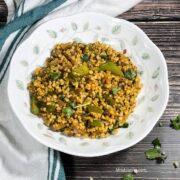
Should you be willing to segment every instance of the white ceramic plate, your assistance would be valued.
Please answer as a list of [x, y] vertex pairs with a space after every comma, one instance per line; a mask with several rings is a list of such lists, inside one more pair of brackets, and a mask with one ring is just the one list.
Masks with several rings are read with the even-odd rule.
[[[33, 137], [43, 144], [52, 148], [69, 154], [88, 157], [104, 155], [125, 149], [135, 144], [144, 138], [153, 128], [162, 114], [167, 104], [169, 92], [167, 68], [165, 60], [161, 52], [152, 42], [142, 30], [135, 25], [127, 21], [110, 17], [105, 15], [92, 13], [82, 13], [69, 17], [54, 19], [43, 24], [36, 29], [17, 49], [12, 59], [11, 63], [8, 87], [8, 92], [9, 100], [13, 110], [24, 127]], [[42, 66], [46, 58], [50, 55], [50, 51], [56, 43], [65, 42], [69, 42], [70, 41], [76, 41], [86, 43], [101, 41], [110, 45], [116, 49], [121, 51], [127, 48], [127, 54], [138, 67], [143, 85], [143, 89], [138, 97], [138, 104], [134, 113], [129, 116], [128, 121], [130, 125], [128, 129], [120, 129], [118, 135], [112, 136], [102, 139], [84, 139], [72, 137], [68, 137], [58, 132], [53, 132], [43, 125], [42, 120], [30, 113], [29, 94], [27, 90], [27, 84], [30, 80], [32, 71], [38, 66]]]

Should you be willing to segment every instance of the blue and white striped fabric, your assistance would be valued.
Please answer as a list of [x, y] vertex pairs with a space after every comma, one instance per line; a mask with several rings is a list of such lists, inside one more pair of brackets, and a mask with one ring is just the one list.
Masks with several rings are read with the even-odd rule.
[[5, 0], [8, 7], [8, 24], [4, 27], [0, 29], [0, 102], [0, 140], [1, 144], [0, 153], [0, 180], [64, 180], [65, 178], [64, 170], [60, 156], [60, 152], [53, 150], [42, 145], [32, 138], [24, 129], [16, 118], [11, 109], [8, 101], [7, 90], [8, 68], [12, 57], [17, 48], [26, 36], [42, 23], [53, 18], [71, 15], [82, 11], [101, 12], [113, 16], [118, 15], [132, 7], [142, 0], [90, 0], [38, 0], [34, 1], [26, 0]]

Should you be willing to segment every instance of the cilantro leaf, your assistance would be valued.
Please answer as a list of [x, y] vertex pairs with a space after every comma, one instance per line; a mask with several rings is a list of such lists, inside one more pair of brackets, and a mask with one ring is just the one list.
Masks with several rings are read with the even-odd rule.
[[125, 122], [127, 123], [122, 124], [124, 125], [119, 126], [119, 128], [128, 128], [129, 127], [129, 123]]
[[137, 76], [137, 72], [131, 69], [128, 69], [128, 70], [124, 72], [124, 76], [128, 79], [131, 80], [135, 78]]
[[115, 87], [113, 88], [112, 89], [112, 93], [113, 95], [117, 95], [117, 94], [120, 90], [120, 88], [119, 87]]
[[145, 152], [146, 156], [147, 159], [152, 160], [159, 158], [161, 158], [161, 150], [159, 149], [150, 149]]
[[171, 127], [176, 130], [180, 130], [180, 115], [179, 115], [172, 120], [171, 121], [170, 127]]
[[156, 149], [161, 148], [161, 144], [159, 138], [155, 138], [152, 142], [152, 143], [154, 146], [154, 148], [158, 148]]
[[87, 54], [83, 54], [81, 57], [81, 59], [84, 63], [85, 62], [89, 61], [89, 56]]
[[76, 107], [76, 103], [74, 102], [70, 102], [68, 103], [71, 108], [74, 109]]
[[71, 116], [73, 113], [73, 111], [71, 107], [67, 107], [63, 109], [63, 112], [65, 116]]
[[130, 173], [126, 174], [125, 174], [122, 179], [123, 180], [134, 180], [134, 176]]

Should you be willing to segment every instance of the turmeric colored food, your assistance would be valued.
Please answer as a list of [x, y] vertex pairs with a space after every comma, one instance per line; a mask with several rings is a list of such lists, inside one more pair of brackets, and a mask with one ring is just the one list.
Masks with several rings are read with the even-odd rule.
[[47, 58], [45, 66], [43, 67], [36, 68], [32, 75], [32, 79], [28, 86], [31, 102], [31, 112], [37, 116], [42, 117], [44, 124], [54, 131], [59, 131], [69, 136], [100, 138], [106, 137], [111, 134], [115, 134], [118, 132], [118, 128], [128, 126], [126, 121], [130, 113], [132, 113], [136, 105], [136, 98], [141, 89], [141, 85], [139, 76], [137, 72], [137, 67], [132, 63], [130, 59], [123, 54], [115, 50], [111, 46], [98, 42], [87, 44], [72, 42], [66, 43], [57, 44], [52, 51], [50, 57]]

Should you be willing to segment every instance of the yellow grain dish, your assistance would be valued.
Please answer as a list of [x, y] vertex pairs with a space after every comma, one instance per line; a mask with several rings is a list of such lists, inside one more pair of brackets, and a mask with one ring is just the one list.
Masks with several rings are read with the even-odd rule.
[[66, 43], [57, 44], [51, 52], [51, 56], [47, 58], [45, 66], [43, 67], [36, 68], [32, 75], [32, 79], [28, 86], [31, 102], [31, 113], [43, 118], [44, 124], [54, 131], [59, 131], [69, 136], [100, 138], [106, 137], [111, 134], [116, 134], [119, 128], [128, 126], [126, 121], [130, 113], [132, 113], [136, 105], [136, 98], [142, 87], [139, 76], [137, 72], [137, 67], [132, 63], [130, 59], [123, 54], [115, 50], [111, 46], [98, 42], [87, 44], [72, 42]]

